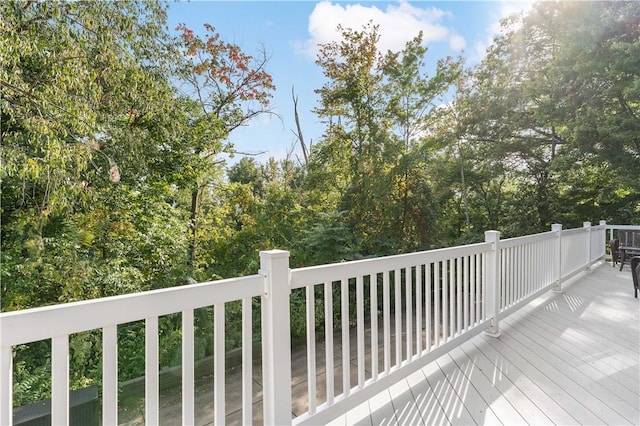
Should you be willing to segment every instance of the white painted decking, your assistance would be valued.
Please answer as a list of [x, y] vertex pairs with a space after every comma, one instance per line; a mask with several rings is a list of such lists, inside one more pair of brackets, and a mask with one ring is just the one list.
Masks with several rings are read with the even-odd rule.
[[481, 334], [346, 414], [335, 419], [331, 425], [394, 425], [551, 424], [607, 424], [611, 425], [640, 424], [640, 299], [634, 299], [630, 270], [627, 266], [622, 272], [606, 263], [585, 274], [563, 284], [563, 294], [548, 292], [501, 322], [501, 337], [494, 338]]

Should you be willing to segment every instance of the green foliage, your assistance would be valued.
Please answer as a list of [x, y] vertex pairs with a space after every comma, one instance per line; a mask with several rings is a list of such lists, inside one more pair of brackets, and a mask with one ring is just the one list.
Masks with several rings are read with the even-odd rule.
[[[470, 141], [477, 146], [489, 146], [481, 158], [500, 162], [506, 168], [509, 185], [504, 186], [501, 226], [508, 226], [513, 234], [546, 230], [552, 222], [570, 223], [605, 218], [620, 223], [635, 223], [639, 217], [635, 207], [639, 203], [640, 189], [637, 179], [628, 178], [639, 174], [640, 147], [638, 140], [640, 97], [637, 89], [640, 78], [636, 52], [640, 44], [640, 32], [635, 24], [640, 16], [640, 7], [634, 2], [604, 3], [553, 3], [539, 2], [527, 15], [514, 17], [504, 22], [502, 35], [497, 37], [486, 58], [476, 71], [477, 89], [467, 95], [467, 105], [473, 113], [466, 115]], [[609, 205], [618, 212], [612, 214]], [[612, 206], [632, 206], [627, 209]]]
[[50, 397], [51, 391], [51, 350], [49, 341], [41, 341], [31, 343], [27, 345], [21, 345], [14, 348], [14, 361], [13, 365], [14, 377], [13, 389], [14, 397], [14, 405], [21, 405], [33, 402]]
[[422, 148], [422, 139], [429, 126], [430, 116], [436, 108], [436, 100], [441, 98], [459, 74], [460, 63], [449, 59], [437, 63], [435, 76], [429, 77], [424, 71], [427, 49], [423, 47], [421, 34], [407, 44], [403, 51], [380, 54], [377, 45], [379, 37], [377, 26], [369, 24], [360, 31], [340, 28], [343, 40], [321, 46], [317, 64], [322, 67], [327, 79], [325, 86], [317, 91], [321, 97], [321, 106], [315, 111], [328, 122], [324, 139], [312, 151], [308, 180], [313, 183], [323, 181], [329, 191], [339, 193], [337, 209], [344, 212], [345, 224], [350, 228], [353, 250], [363, 256], [380, 255], [427, 248], [434, 243], [436, 208], [426, 167], [428, 158]]
[[305, 233], [306, 235], [302, 242], [301, 247], [305, 248], [305, 253], [304, 264], [308, 265], [313, 263], [322, 264], [332, 263], [336, 261], [353, 260], [356, 256], [354, 243], [351, 239], [351, 232], [344, 220], [345, 212], [336, 212], [334, 213], [320, 213], [317, 221], [309, 226]]

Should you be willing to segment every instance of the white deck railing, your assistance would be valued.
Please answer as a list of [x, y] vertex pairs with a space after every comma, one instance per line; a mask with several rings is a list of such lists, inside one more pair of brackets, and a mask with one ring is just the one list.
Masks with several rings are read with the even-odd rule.
[[[481, 330], [487, 319], [483, 301], [483, 266], [492, 250], [491, 242], [459, 247], [291, 270], [291, 289], [306, 288], [307, 318], [307, 352], [308, 412], [294, 420], [295, 424], [306, 423], [321, 424], [364, 401], [419, 368], [430, 355], [439, 353], [475, 329]], [[325, 346], [326, 400], [318, 403], [316, 393], [316, 347], [319, 343]], [[342, 386], [338, 396], [334, 391], [334, 333], [337, 328], [341, 342]], [[349, 299], [355, 291], [356, 336], [355, 343], [357, 356], [355, 366], [350, 362], [351, 344], [350, 309], [355, 308]], [[324, 312], [324, 333], [319, 342], [315, 332], [315, 311], [320, 303]], [[323, 293], [323, 300], [315, 301], [316, 287]], [[333, 297], [339, 292], [338, 308], [335, 313]], [[339, 313], [340, 325], [334, 328], [333, 320]], [[357, 379], [351, 384], [352, 368], [357, 374]], [[382, 337], [379, 342], [379, 325]], [[365, 359], [368, 351], [371, 359]]]
[[[215, 362], [215, 401], [216, 423], [224, 423], [224, 373], [225, 350], [224, 345], [225, 303], [236, 300], [243, 300], [243, 348], [251, 348], [251, 298], [264, 294], [264, 276], [257, 275], [246, 277], [66, 304], [0, 314], [0, 425], [12, 425], [12, 350], [14, 346], [52, 338], [52, 393], [51, 418], [52, 424], [59, 425], [69, 424], [69, 336], [75, 333], [102, 328], [103, 344], [103, 375], [102, 398], [103, 425], [118, 424], [118, 354], [117, 325], [140, 320], [145, 320], [145, 417], [147, 424], [158, 424], [159, 401], [158, 358], [158, 317], [177, 312], [182, 312], [183, 357], [182, 376], [183, 424], [194, 424], [194, 355], [194, 309], [214, 305]], [[244, 350], [249, 358], [243, 360], [244, 383], [243, 406], [247, 412], [251, 413], [251, 350]]]
[[[262, 251], [259, 275], [0, 314], [0, 424], [12, 425], [12, 367], [14, 346], [46, 339], [52, 340], [52, 424], [69, 424], [69, 335], [83, 331], [101, 329], [103, 337], [103, 366], [102, 403], [103, 425], [117, 424], [118, 418], [118, 324], [145, 320], [145, 422], [157, 425], [159, 418], [158, 317], [178, 312], [182, 313], [182, 420], [185, 425], [194, 423], [194, 309], [214, 306], [214, 412], [216, 425], [225, 421], [225, 303], [242, 300], [242, 343], [243, 351], [242, 422], [249, 425], [252, 420], [252, 298], [261, 296], [261, 320], [264, 424], [290, 424], [323, 423], [349, 410], [482, 331], [499, 335], [499, 320], [549, 289], [560, 291], [562, 280], [587, 269], [605, 254], [605, 222], [598, 225], [563, 231], [560, 225], [553, 225], [552, 231], [524, 237], [501, 240], [498, 231], [488, 231], [484, 243], [423, 252], [289, 270], [288, 251]], [[306, 291], [308, 411], [292, 420], [290, 317], [290, 291]], [[324, 371], [325, 397], [319, 398], [317, 377], [320, 370]], [[323, 349], [326, 355], [319, 369], [315, 361], [317, 348]], [[316, 334], [318, 312], [321, 317], [321, 333]], [[338, 362], [341, 384], [335, 373]], [[350, 363], [353, 345], [356, 355]]]

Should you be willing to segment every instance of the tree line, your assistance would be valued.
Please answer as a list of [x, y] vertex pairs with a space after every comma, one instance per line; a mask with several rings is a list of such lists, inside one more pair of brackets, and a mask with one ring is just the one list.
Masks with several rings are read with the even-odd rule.
[[[311, 146], [303, 139], [299, 122], [297, 135], [303, 156], [261, 163], [248, 156], [227, 167], [222, 155], [239, 155], [228, 139], [235, 129], [262, 115], [274, 113], [269, 102], [275, 91], [266, 50], [252, 55], [222, 38], [211, 24], [199, 35], [185, 24], [167, 29], [167, 5], [149, 0], [118, 2], [40, 2], [13, 0], [0, 4], [1, 120], [1, 259], [0, 308], [2, 312], [256, 273], [260, 249], [289, 249], [293, 267], [414, 251], [479, 241], [487, 229], [498, 229], [507, 237], [548, 230], [553, 222], [578, 227], [586, 220], [637, 224], [640, 217], [640, 4], [636, 2], [539, 2], [525, 13], [506, 18], [482, 62], [468, 67], [464, 57], [431, 58], [420, 33], [399, 52], [379, 51], [379, 28], [372, 22], [361, 28], [339, 28], [341, 39], [320, 46], [316, 62], [325, 78], [314, 113], [324, 125], [324, 135]], [[16, 399], [24, 402], [47, 393], [47, 366], [30, 367], [27, 361], [47, 357], [47, 342], [15, 349]], [[98, 380], [99, 335], [86, 333], [71, 341], [74, 387]], [[179, 360], [180, 319], [164, 318], [161, 327], [167, 342], [160, 357], [164, 366]], [[207, 311], [196, 318], [200, 356], [211, 352]], [[120, 364], [135, 366], [145, 355], [132, 346]], [[229, 321], [239, 317], [239, 308], [229, 304]], [[118, 332], [142, 337], [135, 325]], [[138, 374], [133, 367], [120, 376], [122, 380]], [[304, 336], [304, 320], [293, 332]], [[228, 337], [230, 346], [239, 338], [232, 331]]]

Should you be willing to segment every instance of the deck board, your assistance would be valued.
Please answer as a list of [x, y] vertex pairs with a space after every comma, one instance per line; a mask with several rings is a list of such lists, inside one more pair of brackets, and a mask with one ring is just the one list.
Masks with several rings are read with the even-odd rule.
[[388, 389], [369, 399], [369, 405], [372, 424], [377, 425], [387, 425], [398, 424], [391, 398]]
[[415, 401], [411, 392], [409, 384], [406, 380], [402, 380], [392, 386], [388, 389], [391, 397], [396, 419], [399, 424], [409, 425], [418, 424], [424, 424], [424, 420], [419, 410], [415, 410]]
[[[542, 371], [544, 364], [536, 359], [528, 359], [526, 355], [519, 352], [508, 344], [504, 342], [504, 338], [494, 339], [486, 336], [482, 336], [485, 340], [492, 339], [491, 345], [504, 356], [503, 357], [510, 360], [548, 395], [556, 401], [565, 409], [581, 424], [602, 424], [603, 420], [599, 418], [589, 410], [582, 399], [583, 395], [576, 394], [572, 382], [563, 376], [558, 377], [551, 372]], [[545, 409], [543, 405], [540, 409]]]
[[[406, 425], [529, 424], [640, 424], [640, 300], [633, 297], [631, 275], [628, 268], [622, 271], [605, 264], [564, 284], [562, 293], [547, 293], [500, 322], [501, 334], [497, 339], [483, 334], [477, 336], [381, 393], [358, 408], [358, 418], [366, 419], [365, 424]], [[348, 412], [342, 419], [347, 424], [351, 424]], [[369, 418], [362, 410], [369, 407]]]
[[[562, 331], [561, 339], [557, 339], [563, 344], [573, 348], [575, 351], [582, 352], [582, 356], [578, 359], [596, 363], [606, 370], [620, 371], [634, 366], [633, 359], [629, 358], [625, 352], [637, 353], [637, 350], [621, 346], [616, 342], [612, 340], [608, 340], [606, 336], [599, 336], [589, 335], [587, 330], [583, 332], [575, 329], [570, 329]], [[529, 321], [536, 321], [544, 327], [548, 331], [556, 329], [557, 323], [548, 318], [542, 316], [530, 315]], [[629, 388], [638, 392], [637, 385], [637, 381], [633, 377], [624, 376], [624, 381], [629, 383]], [[604, 352], [607, 356], [601, 356]]]
[[372, 426], [373, 424], [371, 419], [370, 410], [370, 405], [369, 401], [365, 401], [353, 410], [346, 413], [345, 418], [345, 424], [348, 426]]
[[444, 425], [449, 423], [447, 417], [434, 392], [425, 377], [423, 372], [420, 370], [407, 377], [406, 381], [409, 387], [414, 400], [416, 409], [420, 412], [422, 418], [425, 424], [432, 425]]
[[553, 337], [546, 333], [544, 329], [532, 327], [526, 323], [522, 323], [520, 329], [514, 332], [522, 339], [530, 341], [534, 345], [540, 347], [536, 340], [544, 339], [549, 343], [548, 347], [542, 349], [551, 357], [555, 357], [564, 368], [572, 368], [574, 372], [582, 374], [578, 378], [583, 385], [587, 386], [591, 385], [594, 380], [604, 389], [604, 394], [613, 399], [613, 403], [617, 405], [616, 399], [627, 403], [624, 407], [620, 407], [623, 412], [633, 408], [633, 403], [638, 399], [638, 395], [631, 389], [633, 382], [631, 379], [627, 381], [628, 387], [625, 386], [609, 374], [614, 373], [616, 370], [596, 360], [589, 362], [590, 354], [586, 352], [573, 351], [571, 345], [564, 345], [562, 339], [553, 340]]
[[611, 389], [624, 399], [628, 398], [632, 401], [638, 398], [637, 389], [633, 388], [635, 382], [632, 377], [624, 376], [616, 377], [615, 374], [621, 368], [625, 368], [628, 366], [619, 362], [610, 362], [610, 360], [600, 359], [594, 355], [593, 347], [581, 345], [579, 340], [565, 334], [560, 339], [551, 331], [548, 323], [540, 320], [531, 314], [530, 316], [524, 318], [521, 324], [523, 332], [532, 336], [536, 339], [545, 339], [555, 350], [556, 354], [558, 354], [568, 361], [573, 362], [580, 359], [580, 363], [576, 367], [590, 375], [595, 379], [607, 381], [607, 386], [611, 386]]
[[477, 391], [479, 397], [483, 399], [487, 406], [495, 415], [501, 423], [506, 425], [527, 423], [522, 416], [513, 406], [509, 401], [491, 382], [465, 353], [459, 349], [450, 352], [448, 356], [464, 374], [466, 379]]
[[590, 380], [570, 365], [563, 365], [554, 354], [526, 338], [520, 341], [511, 336], [512, 330], [503, 333], [502, 340], [511, 350], [515, 351], [547, 378], [567, 393], [578, 403], [586, 409], [583, 424], [624, 424], [628, 422], [609, 406], [605, 402], [609, 395], [597, 382]]
[[[517, 366], [512, 363], [509, 359], [504, 357], [491, 343], [480, 339], [476, 339], [477, 341], [469, 343], [473, 346], [470, 350], [479, 352], [488, 358], [493, 365], [490, 370], [495, 377], [495, 380], [508, 385], [507, 381], [510, 381], [521, 391], [525, 398], [521, 400], [516, 399], [512, 402], [517, 409], [520, 406], [526, 404], [524, 401], [528, 400], [535, 405], [538, 410], [542, 412], [550, 419], [550, 423], [555, 424], [575, 424], [579, 422], [562, 406], [547, 393], [543, 388], [541, 383], [537, 383]], [[547, 424], [544, 420], [541, 424]]]
[[[516, 377], [512, 378], [505, 372], [496, 368], [494, 363], [472, 344], [465, 344], [451, 352], [455, 357], [458, 352], [462, 352], [473, 362], [476, 367], [496, 390], [514, 409], [520, 416], [528, 421], [532, 424], [541, 424], [550, 422], [550, 420], [545, 414], [520, 388]], [[523, 422], [514, 421], [506, 424], [522, 424]], [[522, 386], [527, 390], [526, 385]]]
[[453, 387], [448, 379], [437, 363], [434, 362], [421, 369], [424, 375], [431, 388], [434, 392], [438, 401], [450, 423], [463, 424], [475, 424], [473, 417], [466, 406], [464, 402], [459, 396], [458, 391]]
[[502, 424], [495, 412], [489, 406], [475, 386], [464, 374], [464, 373], [451, 359], [447, 354], [436, 360], [436, 362], [449, 381], [449, 384], [455, 389], [457, 394], [463, 402], [467, 410], [474, 420], [475, 424], [486, 424], [497, 425]]

